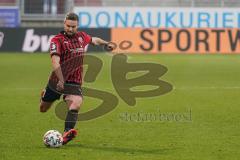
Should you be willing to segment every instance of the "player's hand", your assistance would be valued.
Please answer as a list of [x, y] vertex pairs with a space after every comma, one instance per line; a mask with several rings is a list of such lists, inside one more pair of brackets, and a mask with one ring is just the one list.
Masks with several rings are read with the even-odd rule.
[[58, 81], [57, 86], [56, 90], [57, 89], [59, 91], [65, 90], [64, 89], [64, 82], [62, 81]]
[[104, 45], [104, 47], [105, 51], [109, 51], [110, 52], [114, 50], [115, 48], [116, 50], [116, 46], [117, 47], [115, 43], [111, 42], [110, 42]]

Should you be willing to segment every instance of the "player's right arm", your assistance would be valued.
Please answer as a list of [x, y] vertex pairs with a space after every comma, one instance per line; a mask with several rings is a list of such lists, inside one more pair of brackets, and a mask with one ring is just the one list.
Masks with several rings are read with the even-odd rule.
[[54, 55], [51, 57], [52, 61], [52, 68], [59, 80], [57, 86], [57, 90], [63, 90], [64, 88], [64, 79], [61, 68], [60, 63], [60, 57], [56, 55]]
[[50, 52], [52, 63], [52, 67], [53, 71], [56, 75], [59, 81], [58, 82], [57, 86], [57, 90], [63, 90], [64, 88], [64, 79], [61, 68], [60, 61], [60, 53], [61, 55], [60, 45], [59, 41], [55, 38], [54, 37], [51, 41], [50, 48]]

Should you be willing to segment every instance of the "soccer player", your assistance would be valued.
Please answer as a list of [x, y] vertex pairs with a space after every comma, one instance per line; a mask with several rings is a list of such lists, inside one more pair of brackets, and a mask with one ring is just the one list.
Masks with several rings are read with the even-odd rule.
[[[83, 61], [84, 53], [85, 49], [88, 44], [97, 45], [103, 45], [111, 50], [114, 46], [110, 43], [100, 38], [96, 37], [92, 37], [85, 32], [77, 31], [78, 27], [78, 16], [74, 13], [71, 12], [66, 15], [64, 22], [64, 31], [60, 32], [59, 34], [52, 38], [50, 46], [50, 53], [52, 64], [53, 71], [49, 79], [48, 85], [41, 95], [40, 106], [40, 112], [46, 112], [51, 106], [55, 100], [59, 99], [62, 94], [67, 104], [69, 109], [65, 121], [65, 127], [63, 137], [63, 144], [66, 144], [74, 138], [77, 134], [77, 132], [74, 128], [76, 123], [79, 110], [83, 100], [82, 95], [81, 87], [82, 81]], [[65, 89], [67, 85], [78, 86], [71, 90], [70, 94], [64, 94]]]

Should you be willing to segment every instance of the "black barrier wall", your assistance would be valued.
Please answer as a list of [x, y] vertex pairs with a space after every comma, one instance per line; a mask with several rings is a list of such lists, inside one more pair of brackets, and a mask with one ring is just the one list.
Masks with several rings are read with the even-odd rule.
[[[49, 43], [52, 37], [57, 34], [63, 29], [61, 28], [0, 28], [0, 53], [3, 52], [48, 52], [49, 50]], [[99, 37], [108, 41], [110, 41], [110, 29], [100, 29], [94, 28], [92, 29], [81, 29], [81, 31], [83, 31], [94, 37], [94, 36]], [[89, 45], [88, 51], [91, 52], [101, 52], [103, 51], [102, 47]]]

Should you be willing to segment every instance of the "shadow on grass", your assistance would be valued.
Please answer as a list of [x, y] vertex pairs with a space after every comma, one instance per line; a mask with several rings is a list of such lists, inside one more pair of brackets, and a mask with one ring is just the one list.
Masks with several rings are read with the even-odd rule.
[[156, 155], [165, 154], [170, 151], [174, 150], [174, 148], [160, 148], [145, 150], [146, 149], [132, 148], [117, 147], [111, 146], [95, 146], [80, 144], [69, 144], [68, 147], [77, 147], [87, 149], [99, 150], [103, 151], [114, 152], [118, 152], [128, 154], [152, 154]]

